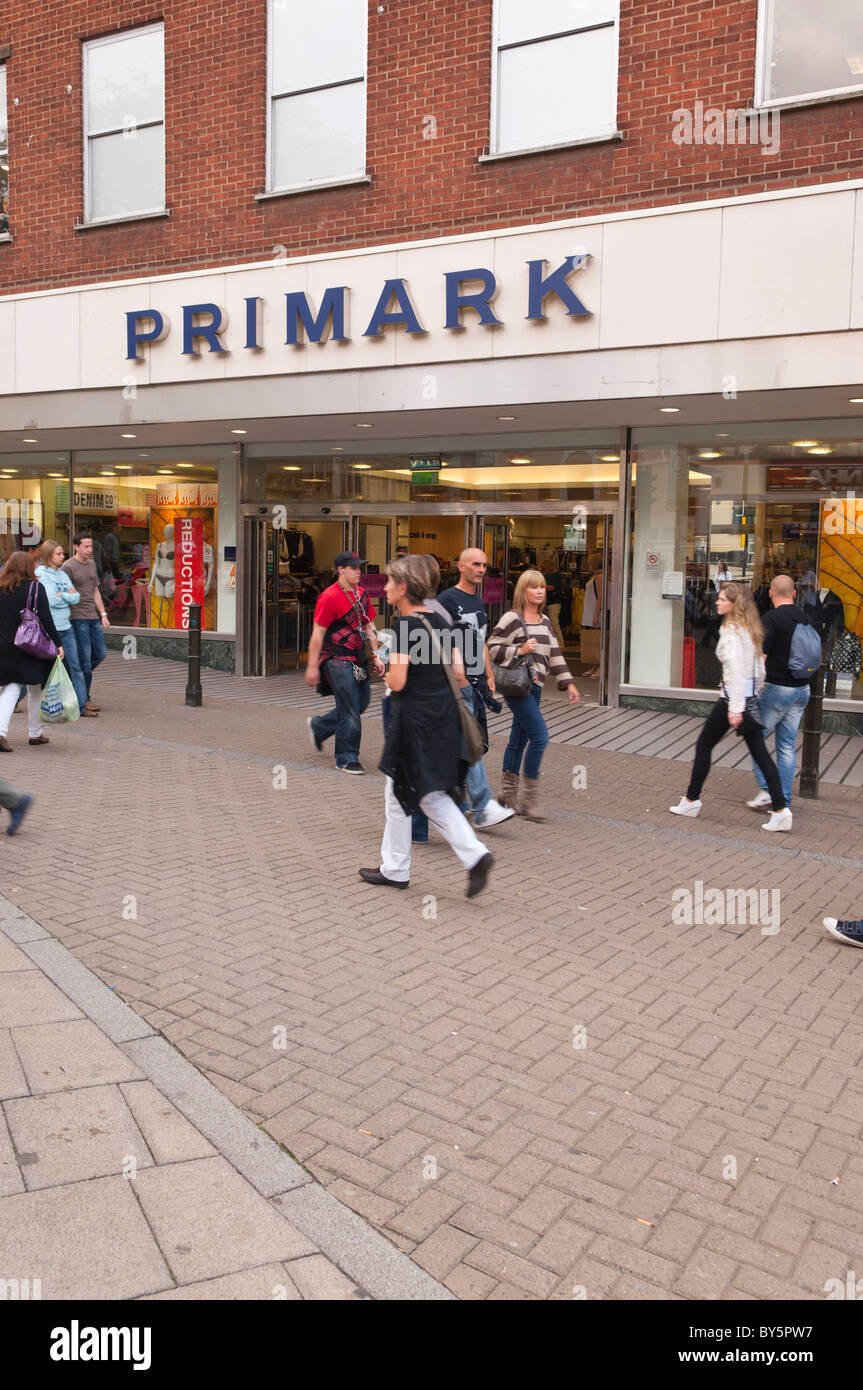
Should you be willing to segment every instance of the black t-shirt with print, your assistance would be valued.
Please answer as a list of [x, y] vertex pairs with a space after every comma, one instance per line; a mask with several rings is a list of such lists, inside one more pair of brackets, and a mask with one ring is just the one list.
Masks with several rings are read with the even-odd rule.
[[469, 681], [475, 685], [485, 679], [485, 646], [488, 630], [488, 617], [482, 598], [468, 593], [455, 586], [439, 593], [437, 600], [452, 618], [455, 627], [462, 631], [462, 652]]

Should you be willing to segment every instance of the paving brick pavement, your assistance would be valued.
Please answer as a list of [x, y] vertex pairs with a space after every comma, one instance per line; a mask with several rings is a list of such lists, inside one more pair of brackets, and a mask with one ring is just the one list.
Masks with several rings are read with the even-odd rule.
[[[744, 771], [716, 769], [699, 820], [681, 824], [666, 813], [685, 785], [685, 768], [671, 760], [552, 744], [543, 765], [548, 824], [509, 823], [486, 836], [497, 860], [485, 895], [467, 903], [462, 872], [446, 845], [417, 847], [410, 890], [396, 895], [361, 883], [356, 867], [377, 862], [383, 819], [381, 778], [347, 778], [308, 746], [303, 711], [222, 699], [191, 711], [182, 706], [183, 672], [177, 667], [177, 693], [112, 687], [99, 720], [54, 731], [49, 749], [24, 746], [15, 720], [5, 774], [38, 797], [18, 840], [8, 841], [6, 891], [338, 1197], [460, 1298], [656, 1298], [823, 1298], [825, 1281], [863, 1267], [862, 954], [834, 942], [819, 928], [824, 911], [852, 912], [860, 903], [859, 788], [827, 785], [819, 802], [797, 803], [793, 835], [769, 838], [743, 804], [752, 784]], [[712, 888], [780, 893], [779, 931], [741, 922], [677, 924], [672, 893]], [[366, 723], [362, 757], [372, 769], [380, 751], [380, 723]], [[573, 764], [587, 768], [587, 788], [573, 790]], [[488, 760], [496, 771], [503, 745], [497, 739]]]

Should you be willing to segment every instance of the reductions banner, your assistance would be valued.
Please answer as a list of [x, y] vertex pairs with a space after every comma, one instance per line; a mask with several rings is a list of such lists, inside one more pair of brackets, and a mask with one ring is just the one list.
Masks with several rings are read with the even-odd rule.
[[188, 630], [188, 608], [191, 603], [204, 604], [204, 532], [203, 519], [199, 517], [186, 517], [177, 515], [175, 519], [175, 569], [176, 579], [174, 605], [174, 625], [176, 629]]

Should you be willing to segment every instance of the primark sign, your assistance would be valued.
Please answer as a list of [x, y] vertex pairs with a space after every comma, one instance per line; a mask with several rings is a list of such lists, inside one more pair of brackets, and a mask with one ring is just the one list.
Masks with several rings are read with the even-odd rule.
[[[224, 355], [235, 348], [254, 353], [265, 349], [262, 330], [264, 301], [259, 295], [244, 298], [240, 324], [230, 324], [224, 307], [212, 302], [182, 304], [180, 331], [173, 336], [179, 354], [194, 358], [204, 351]], [[351, 342], [353, 337], [350, 326], [351, 288], [339, 285], [326, 288], [317, 303], [301, 290], [285, 293], [279, 333], [284, 346], [301, 347], [306, 343]], [[472, 326], [494, 329], [504, 326], [493, 307], [498, 285], [494, 272], [484, 266], [442, 273], [441, 300], [445, 331], [462, 332]], [[569, 318], [589, 318], [591, 314], [571, 284], [571, 278], [591, 260], [589, 252], [567, 255], [560, 264], [551, 268], [545, 259], [527, 260], [523, 301], [526, 321], [546, 321], [550, 301], [559, 300]], [[388, 327], [413, 335], [428, 334], [404, 277], [384, 280], [371, 315], [359, 335], [364, 338], [380, 338]], [[169, 317], [157, 307], [126, 310], [126, 358], [130, 361], [143, 361], [143, 347], [160, 343], [173, 335]]]

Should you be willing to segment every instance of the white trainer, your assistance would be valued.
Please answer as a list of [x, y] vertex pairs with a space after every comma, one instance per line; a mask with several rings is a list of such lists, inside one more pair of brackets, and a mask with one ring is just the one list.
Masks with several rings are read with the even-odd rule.
[[672, 814], [693, 818], [697, 817], [702, 807], [701, 800], [690, 801], [684, 796], [677, 805], [669, 808]]
[[745, 805], [754, 810], [760, 810], [765, 808], [771, 806], [771, 797], [769, 793], [765, 791], [759, 791], [753, 799], [747, 801]]
[[509, 820], [515, 816], [515, 810], [502, 805], [496, 799], [491, 799], [482, 812], [474, 814], [474, 823], [477, 828], [488, 829]]
[[761, 826], [762, 830], [770, 832], [790, 832], [792, 828], [793, 819], [791, 810], [786, 807], [779, 811], [772, 812], [769, 821]]

